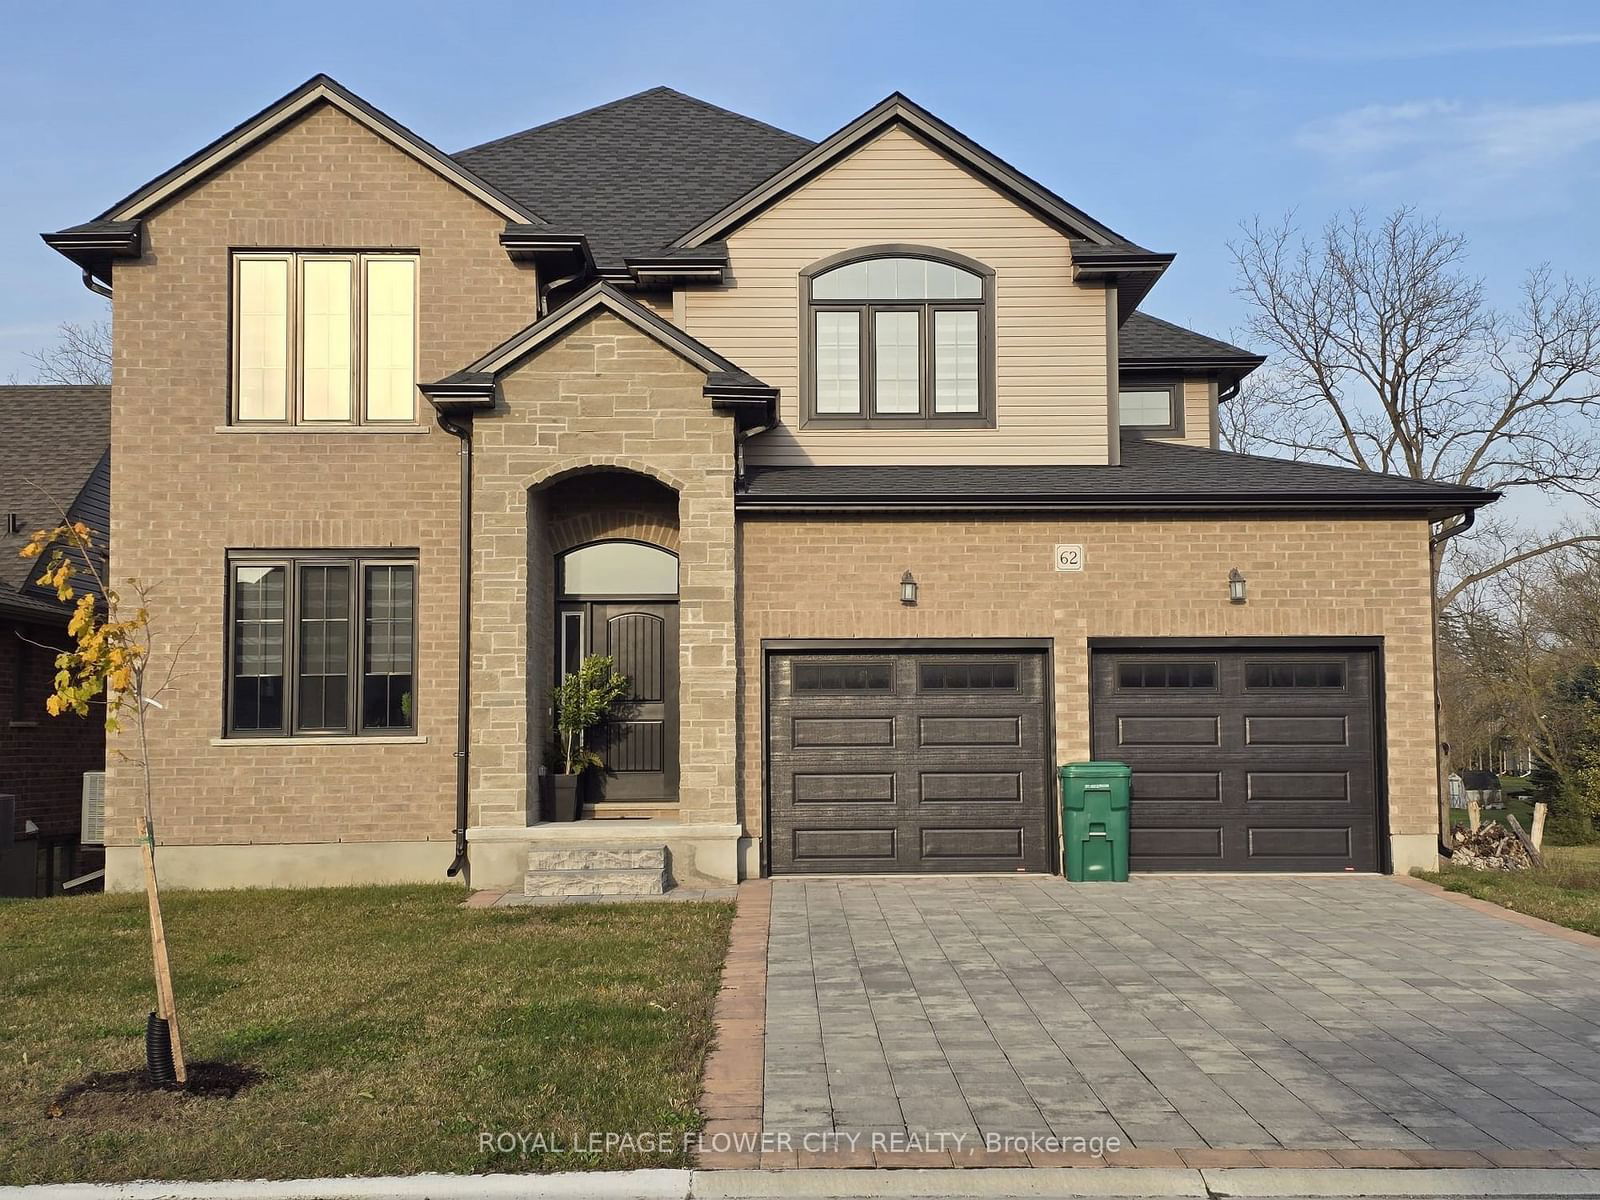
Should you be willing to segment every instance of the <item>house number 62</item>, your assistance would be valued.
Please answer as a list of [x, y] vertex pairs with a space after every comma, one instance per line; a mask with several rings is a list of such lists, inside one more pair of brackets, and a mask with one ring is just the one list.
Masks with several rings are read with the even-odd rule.
[[1074, 544], [1057, 544], [1055, 548], [1055, 566], [1057, 571], [1081, 571], [1083, 567], [1083, 546]]

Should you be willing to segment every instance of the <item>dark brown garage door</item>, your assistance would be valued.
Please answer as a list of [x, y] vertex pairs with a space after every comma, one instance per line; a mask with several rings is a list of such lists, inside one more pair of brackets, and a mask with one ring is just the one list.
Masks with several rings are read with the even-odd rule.
[[770, 868], [775, 873], [927, 873], [1050, 869], [1045, 664], [1043, 653], [875, 653], [866, 648], [859, 653], [775, 654], [769, 659], [768, 743]]
[[1374, 656], [1368, 651], [1157, 650], [1097, 652], [1094, 657], [1093, 741], [1096, 759], [1124, 761], [1133, 768], [1130, 843], [1131, 868], [1138, 870], [1373, 871], [1379, 867], [1378, 844]]

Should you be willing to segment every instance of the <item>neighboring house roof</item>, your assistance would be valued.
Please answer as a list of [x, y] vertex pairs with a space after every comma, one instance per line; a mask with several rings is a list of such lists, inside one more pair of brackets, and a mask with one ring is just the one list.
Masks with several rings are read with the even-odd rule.
[[1476, 769], [1460, 771], [1459, 776], [1464, 789], [1470, 791], [1501, 791], [1501, 783], [1498, 776], [1493, 771]]
[[452, 157], [538, 213], [552, 226], [584, 233], [601, 268], [616, 271], [629, 256], [658, 254], [690, 227], [735, 200], [812, 147], [808, 139], [662, 86], [455, 153]]
[[[0, 385], [0, 612], [17, 616], [61, 617], [67, 612], [52, 592], [33, 583], [39, 560], [24, 560], [17, 554], [35, 530], [59, 524], [63, 509], [72, 520], [82, 520], [93, 528], [102, 544], [109, 526], [109, 388], [102, 386]], [[16, 533], [9, 532], [13, 514], [20, 528]]]
[[1260, 365], [1265, 358], [1240, 347], [1177, 325], [1144, 312], [1133, 312], [1119, 329], [1119, 357], [1123, 367], [1138, 366], [1157, 367], [1174, 363], [1186, 365], [1209, 362]]
[[1224, 510], [1422, 510], [1443, 516], [1490, 503], [1498, 492], [1366, 472], [1343, 467], [1240, 454], [1125, 436], [1119, 466], [936, 466], [752, 467], [738, 501], [740, 508], [845, 509], [959, 508], [1111, 511]]
[[609, 283], [597, 282], [556, 310], [528, 326], [459, 371], [435, 383], [423, 385], [421, 390], [440, 411], [486, 409], [493, 406], [497, 376], [598, 311], [609, 312], [707, 373], [703, 392], [714, 407], [736, 412], [741, 426], [767, 425], [773, 421], [778, 392], [674, 324], [667, 321]]

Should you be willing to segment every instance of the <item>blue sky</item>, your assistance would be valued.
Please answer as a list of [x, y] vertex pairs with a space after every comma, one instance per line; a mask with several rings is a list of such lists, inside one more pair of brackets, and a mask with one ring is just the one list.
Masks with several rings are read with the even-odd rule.
[[82, 288], [73, 267], [40, 244], [36, 233], [86, 219], [317, 71], [326, 71], [445, 150], [454, 150], [661, 83], [816, 138], [825, 135], [897, 88], [1114, 228], [1179, 260], [1146, 303], [1148, 310], [1224, 337], [1242, 323], [1225, 244], [1244, 218], [1296, 210], [1313, 225], [1341, 207], [1413, 204], [1467, 233], [1492, 295], [1510, 299], [1522, 269], [1543, 260], [1578, 276], [1595, 273], [1600, 234], [1592, 215], [1600, 170], [1600, 7], [1586, 3], [1096, 4], [813, 3], [364, 3], [75, 5], [67, 23], [58, 5], [7, 0], [0, 52], [0, 381], [23, 367], [19, 353], [48, 343], [58, 322], [96, 317], [101, 303]]

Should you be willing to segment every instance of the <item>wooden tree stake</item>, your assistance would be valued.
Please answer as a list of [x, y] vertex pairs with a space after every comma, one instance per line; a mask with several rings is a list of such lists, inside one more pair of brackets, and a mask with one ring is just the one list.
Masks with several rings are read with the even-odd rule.
[[1470, 831], [1474, 833], [1479, 831], [1481, 824], [1481, 803], [1474, 799], [1468, 801], [1467, 811], [1468, 809]]
[[146, 816], [141, 814], [139, 832], [149, 910], [153, 961], [157, 993], [157, 1014], [168, 1023], [176, 1080], [181, 1086], [187, 1082], [187, 1070], [179, 1027], [168, 950], [160, 901], [155, 863], [153, 830]]
[[1548, 803], [1540, 801], [1535, 803], [1533, 810], [1532, 825], [1530, 836], [1535, 849], [1542, 851], [1542, 843], [1548, 811]]

